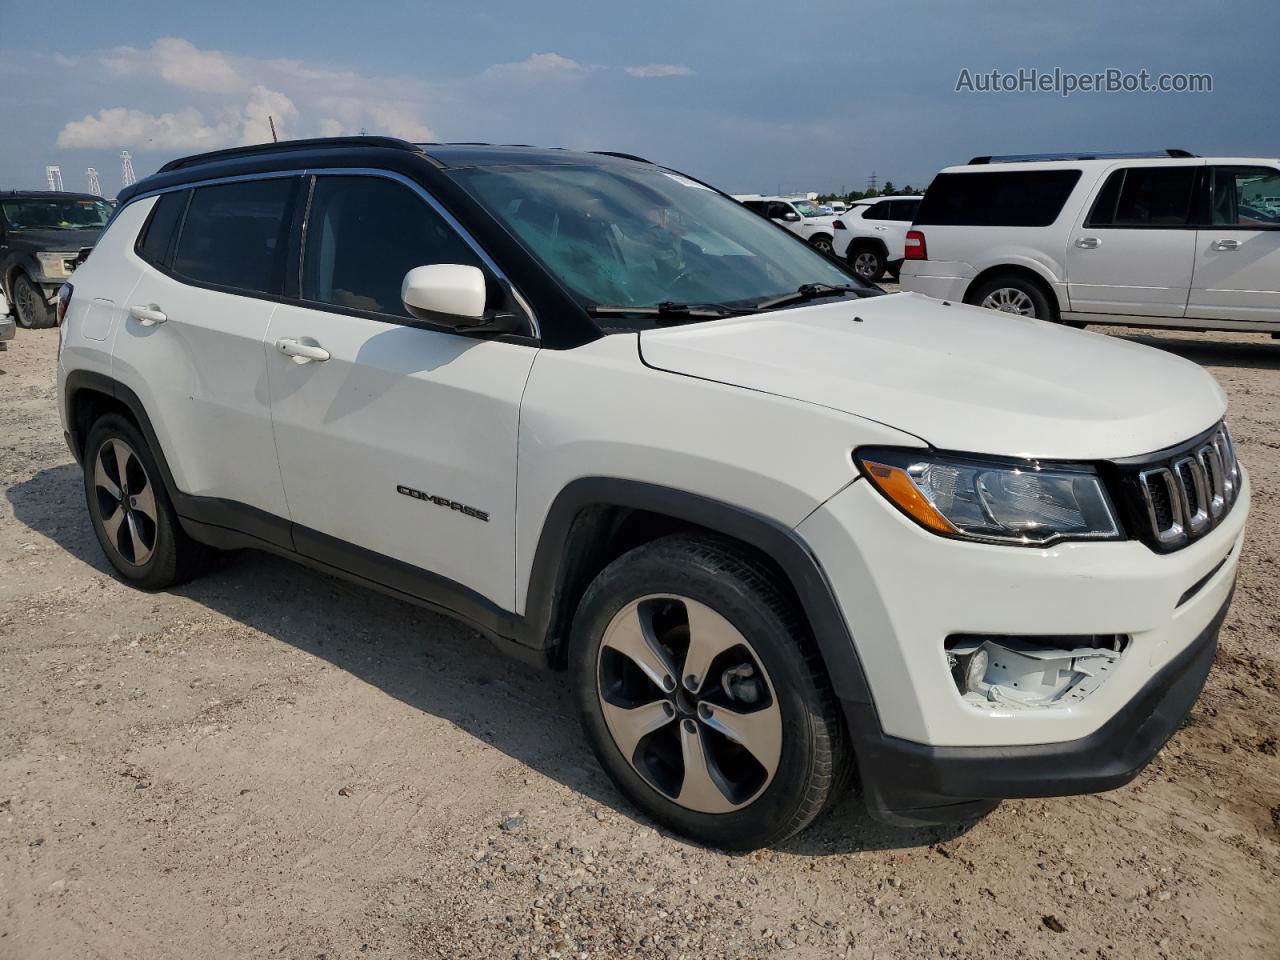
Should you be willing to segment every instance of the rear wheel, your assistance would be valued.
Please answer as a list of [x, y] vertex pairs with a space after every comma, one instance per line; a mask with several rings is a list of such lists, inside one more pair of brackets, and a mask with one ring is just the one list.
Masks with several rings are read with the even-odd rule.
[[746, 850], [780, 841], [812, 823], [843, 782], [845, 735], [825, 673], [802, 621], [767, 569], [729, 543], [675, 535], [634, 549], [608, 566], [588, 588], [575, 619], [570, 654], [576, 697], [584, 726], [599, 760], [620, 788], [650, 816], [677, 832], [721, 849]]
[[1059, 320], [1058, 312], [1044, 291], [1037, 283], [1018, 275], [1003, 275], [993, 277], [974, 288], [966, 298], [967, 302], [993, 310], [1055, 322]]
[[879, 281], [884, 275], [886, 268], [886, 261], [884, 255], [874, 247], [865, 245], [860, 245], [852, 248], [849, 254], [849, 262], [855, 274], [861, 279], [867, 282], [872, 283]]
[[810, 245], [823, 254], [830, 256], [834, 255], [833, 237], [825, 235], [818, 235], [810, 239]]
[[14, 281], [12, 290], [17, 323], [24, 328], [42, 328], [51, 327], [56, 324], [56, 312], [44, 297], [42, 290], [25, 275], [19, 275]]
[[197, 569], [205, 551], [184, 533], [162, 482], [157, 465], [142, 435], [132, 423], [116, 414], [106, 414], [91, 429], [85, 446], [84, 479], [87, 502], [94, 531], [108, 560], [122, 577], [144, 589], [163, 589], [188, 579]]

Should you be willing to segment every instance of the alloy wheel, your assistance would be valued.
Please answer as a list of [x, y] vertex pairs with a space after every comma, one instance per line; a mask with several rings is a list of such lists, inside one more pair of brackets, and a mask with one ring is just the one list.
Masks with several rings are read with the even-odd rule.
[[833, 254], [834, 250], [832, 241], [824, 238], [813, 242], [812, 245], [815, 249], [822, 253], [829, 255]]
[[44, 306], [36, 301], [36, 293], [29, 283], [20, 283], [15, 284], [13, 291], [15, 308], [18, 319], [24, 327], [30, 328], [36, 325]]
[[1023, 316], [1036, 317], [1034, 303], [1029, 295], [1020, 289], [1009, 287], [1003, 287], [991, 291], [981, 302], [982, 307]]
[[782, 717], [769, 675], [744, 635], [713, 609], [692, 599], [675, 595], [650, 595], [631, 602], [616, 614], [604, 632], [597, 660], [599, 703], [609, 731], [621, 754], [648, 784], [682, 807], [701, 813], [722, 814], [747, 806], [767, 788], [780, 762], [782, 746]]
[[93, 462], [93, 482], [97, 509], [108, 543], [126, 563], [136, 566], [144, 566], [154, 553], [158, 528], [157, 508], [153, 485], [135, 451], [124, 441], [118, 438], [109, 438], [99, 447]]
[[875, 254], [868, 252], [860, 252], [854, 259], [853, 266], [855, 273], [861, 278], [865, 280], [871, 280], [875, 277], [879, 267], [878, 259]]

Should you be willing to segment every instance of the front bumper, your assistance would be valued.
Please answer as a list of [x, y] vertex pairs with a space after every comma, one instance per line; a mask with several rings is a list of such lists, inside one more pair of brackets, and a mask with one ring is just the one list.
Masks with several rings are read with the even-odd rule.
[[1069, 742], [1003, 747], [934, 747], [884, 735], [877, 724], [874, 709], [867, 704], [845, 703], [846, 716], [854, 736], [865, 802], [875, 818], [898, 825], [934, 824], [969, 819], [991, 810], [1001, 799], [1074, 795], [1115, 789], [1131, 781], [1148, 764], [1182, 724], [1200, 694], [1215, 657], [1219, 630], [1230, 606], [1230, 594], [1215, 616], [1190, 645], [1150, 678], [1134, 698], [1092, 734]]

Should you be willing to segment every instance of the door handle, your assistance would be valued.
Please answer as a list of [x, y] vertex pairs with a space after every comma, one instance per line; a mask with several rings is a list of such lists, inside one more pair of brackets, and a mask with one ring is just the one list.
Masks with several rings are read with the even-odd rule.
[[1222, 251], [1233, 251], [1238, 249], [1240, 245], [1239, 241], [1235, 239], [1220, 239], [1215, 241], [1211, 245], [1211, 249]]
[[136, 304], [129, 308], [129, 314], [143, 326], [152, 326], [165, 323], [169, 317], [155, 304], [144, 305]]
[[1082, 249], [1096, 249], [1102, 245], [1101, 239], [1096, 237], [1080, 237], [1075, 242], [1075, 246]]
[[317, 345], [303, 343], [295, 339], [283, 338], [276, 341], [276, 347], [283, 354], [292, 358], [295, 363], [302, 364], [314, 361], [323, 362], [330, 359], [330, 352]]

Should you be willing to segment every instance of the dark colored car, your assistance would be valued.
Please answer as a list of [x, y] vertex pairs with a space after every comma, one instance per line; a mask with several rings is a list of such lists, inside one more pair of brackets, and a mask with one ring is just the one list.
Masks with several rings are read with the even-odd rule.
[[90, 194], [42, 191], [0, 191], [0, 280], [19, 326], [34, 328], [53, 326], [57, 321], [55, 305], [58, 290], [93, 247], [112, 213], [112, 206], [101, 198]]

